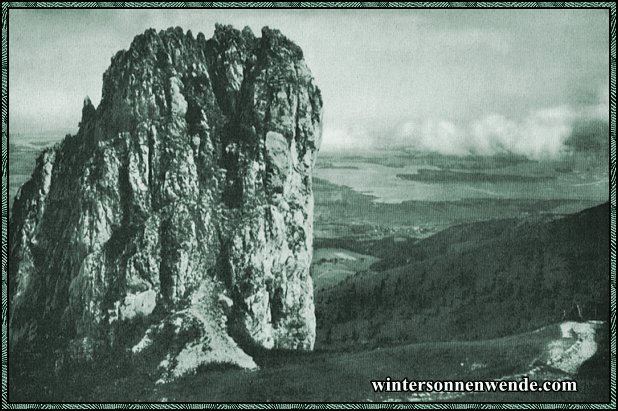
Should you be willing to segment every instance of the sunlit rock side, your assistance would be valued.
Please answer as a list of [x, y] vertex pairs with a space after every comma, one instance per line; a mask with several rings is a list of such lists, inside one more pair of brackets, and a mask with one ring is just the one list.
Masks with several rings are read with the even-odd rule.
[[597, 336], [598, 332], [605, 323], [597, 321], [589, 321], [587, 322], [565, 322], [560, 324], [562, 339], [550, 342], [547, 347], [548, 357], [546, 364], [569, 374], [575, 374], [584, 363], [595, 355], [598, 349]]
[[217, 25], [212, 39], [176, 28], [157, 33], [151, 29], [134, 39], [129, 50], [117, 52], [103, 77], [102, 103], [96, 108], [86, 98], [78, 133], [39, 155], [35, 171], [16, 197], [10, 223], [10, 349], [17, 357], [31, 347], [44, 348], [59, 362], [93, 360], [118, 348], [158, 363], [163, 382], [191, 371], [201, 364], [220, 362], [251, 368], [256, 364], [239, 346], [311, 350], [316, 339], [312, 280], [308, 272], [312, 257], [313, 201], [311, 175], [321, 138], [322, 99], [299, 48], [276, 30], [264, 28], [260, 39], [249, 30]]

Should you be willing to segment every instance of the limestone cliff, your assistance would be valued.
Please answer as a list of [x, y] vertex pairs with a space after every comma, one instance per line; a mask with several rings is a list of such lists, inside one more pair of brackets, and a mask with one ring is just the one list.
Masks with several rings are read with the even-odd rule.
[[128, 51], [117, 52], [103, 78], [102, 103], [96, 108], [86, 98], [78, 133], [39, 155], [35, 171], [16, 197], [9, 228], [10, 350], [15, 353], [45, 346], [57, 361], [90, 361], [109, 351], [121, 349], [157, 365], [164, 379], [174, 378], [205, 363], [222, 362], [254, 367], [253, 360], [239, 347], [255, 347], [311, 350], [315, 339], [315, 318], [311, 275], [313, 202], [311, 174], [321, 137], [322, 99], [298, 47], [276, 30], [264, 28], [259, 39], [247, 28], [241, 31], [218, 25], [212, 39], [176, 28], [158, 32], [149, 30], [134, 39]]

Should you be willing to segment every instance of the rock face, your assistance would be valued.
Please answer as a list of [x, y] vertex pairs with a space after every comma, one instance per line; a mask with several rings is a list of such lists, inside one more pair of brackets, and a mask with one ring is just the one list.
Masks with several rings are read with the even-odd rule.
[[299, 48], [276, 30], [264, 28], [259, 39], [246, 27], [242, 32], [219, 24], [212, 39], [176, 28], [158, 32], [149, 30], [135, 38], [128, 51], [117, 52], [103, 78], [102, 100], [96, 110], [88, 98], [84, 102], [79, 131], [40, 155], [31, 178], [19, 191], [13, 207], [9, 231], [10, 348], [14, 353], [45, 345], [58, 361], [89, 361], [118, 348], [158, 366], [164, 380], [176, 377], [209, 362], [231, 363], [250, 368], [256, 366], [242, 348], [253, 347], [312, 350], [315, 338], [315, 318], [311, 275], [313, 202], [311, 175], [321, 137], [322, 99]]

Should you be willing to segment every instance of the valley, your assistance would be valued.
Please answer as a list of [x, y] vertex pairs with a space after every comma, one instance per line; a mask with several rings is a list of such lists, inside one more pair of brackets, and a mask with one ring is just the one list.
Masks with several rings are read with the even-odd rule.
[[[76, 369], [53, 382], [42, 371], [13, 374], [20, 386], [11, 390], [11, 400], [80, 401], [123, 401], [129, 397], [147, 401], [207, 401], [274, 402], [459, 401], [558, 402], [601, 401], [608, 398], [609, 330], [605, 322], [597, 330], [598, 349], [574, 376], [547, 365], [549, 346], [557, 341], [566, 349], [576, 341], [561, 336], [559, 324], [566, 321], [607, 321], [609, 310], [609, 215], [607, 170], [583, 156], [566, 161], [550, 163], [507, 157], [469, 159], [405, 153], [361, 157], [321, 155], [312, 184], [315, 197], [314, 246], [311, 274], [314, 283], [318, 337], [314, 353], [248, 350], [261, 369], [247, 372], [224, 364], [202, 368], [197, 373], [165, 385], [155, 385], [154, 377], [118, 365], [117, 359], [98, 363], [95, 368]], [[533, 380], [575, 378], [580, 385], [577, 393], [482, 393], [425, 397], [421, 395], [373, 393], [369, 381], [387, 377], [421, 380], [448, 379], [495, 379], [529, 374]], [[30, 144], [11, 144], [9, 153], [10, 173], [9, 195], [11, 202], [20, 184], [28, 178], [38, 151], [49, 141]]]

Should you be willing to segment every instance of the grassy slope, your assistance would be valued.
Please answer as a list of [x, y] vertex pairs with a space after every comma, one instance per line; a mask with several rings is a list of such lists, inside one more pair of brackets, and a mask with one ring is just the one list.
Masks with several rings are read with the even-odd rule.
[[[256, 358], [263, 368], [257, 374], [216, 366], [164, 387], [153, 387], [155, 378], [137, 371], [116, 359], [91, 367], [82, 367], [64, 375], [52, 377], [36, 367], [15, 381], [15, 370], [9, 382], [10, 401], [123, 401], [132, 400], [159, 401], [163, 399], [182, 401], [358, 401], [386, 399], [371, 392], [368, 380], [387, 376], [415, 378], [495, 378], [504, 373], [517, 372], [539, 353], [546, 339], [535, 340], [528, 334], [489, 341], [408, 344], [415, 341], [479, 338], [533, 328], [560, 319], [562, 309], [578, 296], [587, 311], [604, 311], [603, 305], [591, 304], [584, 299], [605, 301], [607, 283], [597, 285], [607, 274], [607, 223], [602, 212], [581, 214], [566, 223], [529, 221], [514, 228], [514, 221], [501, 221], [455, 227], [421, 242], [409, 238], [397, 243], [392, 236], [418, 234], [417, 226], [428, 227], [429, 232], [466, 221], [532, 215], [582, 208], [587, 202], [484, 200], [437, 203], [374, 204], [371, 197], [316, 179], [316, 230], [330, 236], [349, 235], [347, 239], [316, 240], [316, 246], [341, 247], [382, 258], [372, 272], [350, 277], [350, 272], [368, 270], [341, 260], [348, 281], [317, 296], [319, 347], [345, 349], [304, 354], [275, 352], [258, 354]], [[599, 400], [599, 393], [606, 394], [604, 374], [608, 362], [604, 359], [578, 381], [586, 388], [579, 393], [555, 395], [503, 394], [485, 395], [478, 401], [556, 401]], [[16, 190], [15, 183], [29, 176], [37, 153], [11, 149], [11, 198]], [[471, 365], [487, 364], [473, 371]], [[335, 319], [341, 312], [348, 320]], [[352, 287], [358, 294], [349, 294]]]
[[609, 309], [608, 286], [609, 208], [607, 204], [560, 219], [538, 218], [523, 220], [502, 220], [455, 226], [416, 244], [405, 243], [391, 250], [391, 255], [373, 266], [374, 270], [349, 277], [336, 287], [316, 295], [316, 313], [318, 320], [318, 346], [325, 348], [360, 346], [371, 347], [425, 341], [492, 338], [527, 331], [563, 319], [565, 309], [567, 317], [573, 315], [574, 304], [578, 304], [587, 318], [607, 319]]
[[314, 251], [311, 273], [314, 283], [314, 289], [318, 292], [325, 288], [329, 288], [338, 284], [346, 278], [357, 273], [368, 269], [373, 264], [379, 260], [370, 255], [356, 253], [351, 251], [339, 248], [319, 248]]
[[[261, 369], [255, 373], [213, 365], [166, 386], [154, 386], [155, 377], [116, 359], [87, 368], [81, 367], [51, 379], [38, 369], [10, 381], [11, 400], [122, 401], [129, 399], [144, 401], [359, 401], [408, 400], [405, 394], [374, 394], [368, 381], [387, 377], [415, 379], [493, 379], [524, 372], [545, 356], [547, 344], [560, 336], [558, 326], [548, 326], [537, 332], [517, 333], [535, 328], [535, 324], [555, 322], [562, 308], [576, 299], [588, 316], [595, 304], [600, 311], [607, 298], [607, 204], [565, 218], [519, 221], [506, 220], [454, 227], [426, 240], [410, 245], [405, 255], [415, 255], [421, 261], [396, 267], [382, 266], [383, 271], [357, 275], [317, 295], [319, 351], [313, 353], [251, 352]], [[606, 341], [596, 358], [575, 378], [580, 388], [579, 393], [503, 393], [481, 394], [451, 399], [457, 401], [546, 401], [551, 402], [606, 401], [608, 393], [608, 347]], [[551, 379], [564, 376], [547, 369], [536, 378]], [[463, 342], [460, 338], [476, 338], [480, 340]], [[511, 335], [502, 338], [486, 339], [501, 334]], [[425, 249], [425, 255], [412, 252]]]
[[[488, 380], [512, 376], [528, 371], [536, 360], [545, 358], [547, 344], [561, 337], [559, 326], [553, 325], [539, 331], [504, 338], [472, 342], [423, 343], [355, 352], [322, 352], [306, 353], [274, 352], [252, 353], [261, 368], [257, 371], [245, 371], [223, 366], [211, 366], [167, 385], [155, 386], [156, 377], [137, 372], [124, 364], [113, 366], [109, 363], [90, 369], [84, 367], [68, 372], [51, 382], [34, 373], [19, 393], [11, 396], [11, 401], [27, 400], [35, 401], [136, 401], [229, 402], [355, 402], [395, 400], [406, 401], [408, 394], [389, 394], [373, 393], [370, 380], [396, 379], [421, 380]], [[575, 376], [582, 388], [579, 393], [537, 394], [534, 401], [604, 401], [608, 393], [597, 377]], [[530, 394], [496, 393], [454, 399], [458, 401], [518, 401], [530, 401]], [[537, 375], [538, 379], [564, 377], [562, 373], [547, 369]], [[606, 362], [601, 375], [608, 371]]]

